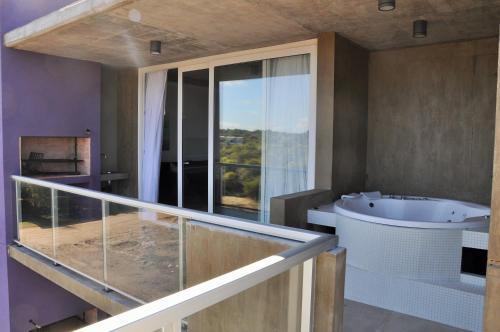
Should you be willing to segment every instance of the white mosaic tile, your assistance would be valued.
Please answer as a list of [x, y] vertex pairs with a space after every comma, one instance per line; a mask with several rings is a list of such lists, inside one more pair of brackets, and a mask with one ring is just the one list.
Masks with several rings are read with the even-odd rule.
[[464, 247], [488, 250], [488, 237], [489, 239], [488, 229], [483, 229], [481, 230], [464, 230], [462, 236], [462, 246]]
[[405, 279], [366, 271], [348, 265], [346, 271], [346, 282], [345, 297], [348, 299], [406, 314], [434, 321], [459, 328], [475, 331], [482, 331], [482, 321], [484, 294], [484, 287], [469, 285], [464, 285], [459, 282], [445, 285]]

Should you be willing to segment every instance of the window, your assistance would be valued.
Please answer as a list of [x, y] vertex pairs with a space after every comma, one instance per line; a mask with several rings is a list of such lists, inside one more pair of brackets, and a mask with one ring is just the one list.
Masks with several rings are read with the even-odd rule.
[[[171, 168], [178, 172], [177, 181], [161, 181], [160, 194], [164, 186], [177, 187], [179, 206], [268, 223], [271, 197], [312, 189], [314, 180], [316, 45], [314, 41], [218, 56], [175, 64], [141, 69], [142, 73], [158, 70], [168, 70], [167, 105], [171, 105], [169, 90], [177, 92], [178, 107], [176, 117], [170, 114], [163, 129], [163, 143], [169, 150], [176, 151], [177, 161]], [[175, 140], [169, 128], [179, 128]], [[178, 73], [178, 81], [169, 78]], [[177, 119], [176, 126], [171, 123]]]

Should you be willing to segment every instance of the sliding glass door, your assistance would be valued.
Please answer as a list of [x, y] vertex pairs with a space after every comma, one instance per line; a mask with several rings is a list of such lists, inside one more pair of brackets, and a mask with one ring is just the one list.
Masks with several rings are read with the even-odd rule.
[[311, 98], [310, 93], [310, 56], [306, 54], [215, 67], [214, 78], [214, 116], [215, 120], [214, 141], [214, 181], [214, 212], [269, 223], [270, 201], [272, 197], [308, 190], [308, 173], [310, 113]]
[[188, 208], [203, 211], [208, 211], [208, 143], [209, 139], [208, 135], [209, 81], [209, 69], [200, 69], [181, 72], [182, 78], [182, 125], [182, 160], [181, 164], [182, 170], [180, 183], [182, 191], [182, 206]]
[[307, 46], [289, 50], [285, 49], [272, 52], [267, 57], [256, 53], [245, 56], [209, 60], [168, 69], [163, 134], [162, 173], [160, 181], [160, 202], [188, 208], [263, 222], [270, 223], [270, 203], [272, 197], [295, 193], [313, 188], [314, 177], [315, 107], [315, 47]]
[[263, 61], [258, 61], [216, 67], [214, 73], [214, 163], [214, 212], [258, 221], [260, 208], [262, 155], [262, 137], [264, 121], [265, 81], [263, 77]]

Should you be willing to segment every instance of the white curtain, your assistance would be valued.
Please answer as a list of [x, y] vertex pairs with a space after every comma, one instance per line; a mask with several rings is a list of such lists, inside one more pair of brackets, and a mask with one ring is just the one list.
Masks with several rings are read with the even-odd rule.
[[260, 222], [269, 223], [270, 199], [273, 197], [307, 190], [308, 139], [309, 125], [310, 95], [309, 54], [264, 60], [265, 95], [264, 128], [262, 135], [262, 152], [260, 200]]
[[151, 202], [157, 202], [158, 198], [159, 182], [161, 159], [164, 109], [166, 89], [167, 71], [156, 71], [158, 72], [147, 73], [145, 80], [145, 93], [143, 123], [143, 142], [141, 170], [140, 178], [141, 184], [139, 195], [139, 199]]

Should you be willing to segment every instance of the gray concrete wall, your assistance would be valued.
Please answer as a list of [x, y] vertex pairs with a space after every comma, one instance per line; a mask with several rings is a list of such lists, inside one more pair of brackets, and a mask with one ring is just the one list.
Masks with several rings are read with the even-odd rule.
[[332, 187], [335, 199], [346, 193], [363, 191], [365, 186], [366, 156], [367, 150], [367, 120], [368, 98], [368, 70], [369, 52], [337, 34], [335, 38], [334, 112], [333, 141]]
[[117, 71], [113, 68], [109, 66], [101, 66], [101, 138], [101, 172], [113, 171], [117, 171]]
[[478, 40], [375, 52], [370, 53], [367, 174], [366, 189], [391, 193], [443, 197], [490, 204], [493, 155], [498, 46], [497, 38]]
[[332, 178], [333, 134], [334, 108], [334, 92], [335, 50], [335, 40], [336, 34], [332, 32], [320, 34], [318, 38], [317, 86], [316, 129], [316, 145], [315, 168], [315, 188], [320, 189], [331, 189]]
[[102, 109], [101, 117], [102, 121], [101, 132], [101, 148], [102, 153], [107, 155], [107, 159], [102, 158], [101, 168], [104, 172], [108, 170], [127, 173], [129, 176], [128, 180], [117, 181], [113, 188], [114, 193], [121, 195], [132, 197], [137, 197], [137, 187], [138, 175], [137, 160], [138, 138], [137, 134], [138, 128], [138, 74], [137, 69], [132, 69], [109, 67], [103, 67], [102, 72], [101, 103]]
[[332, 190], [315, 189], [271, 198], [270, 207], [270, 222], [273, 224], [305, 229], [307, 229], [307, 211], [315, 207], [332, 202], [333, 198]]
[[368, 68], [369, 52], [339, 35], [332, 32], [320, 34], [318, 38], [317, 116], [316, 141], [315, 190], [306, 191], [294, 194], [277, 197], [271, 200], [271, 222], [292, 227], [307, 228], [307, 210], [314, 207], [331, 202], [342, 194], [346, 193], [363, 191], [365, 184], [367, 128], [368, 81]]
[[[489, 233], [488, 262], [485, 299], [484, 318], [483, 328], [485, 332], [491, 332], [498, 331], [500, 326], [500, 317], [498, 314], [500, 306], [500, 130], [496, 130], [495, 134], [494, 151], [493, 176], [492, 185], [491, 214]], [[496, 127], [500, 129], [500, 82], [497, 81], [496, 94], [496, 115], [495, 119]], [[497, 72], [500, 69], [500, 62], [498, 62]]]

